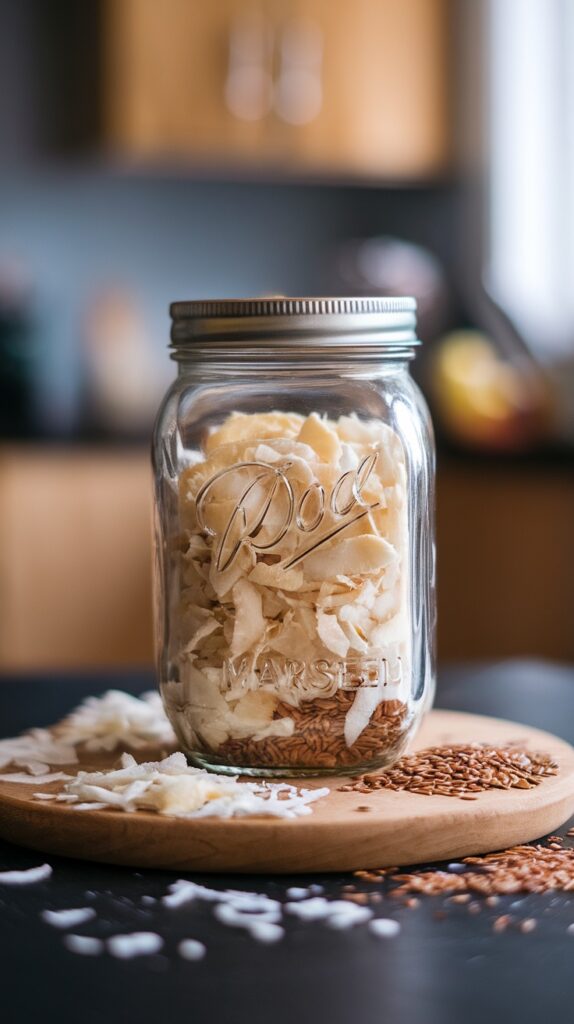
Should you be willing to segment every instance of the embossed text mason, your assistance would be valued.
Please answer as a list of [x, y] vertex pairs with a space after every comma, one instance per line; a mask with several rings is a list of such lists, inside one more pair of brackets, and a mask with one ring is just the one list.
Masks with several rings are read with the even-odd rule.
[[414, 299], [279, 299], [177, 302], [172, 307], [172, 352], [179, 372], [161, 407], [154, 436], [156, 635], [159, 681], [165, 707], [184, 750], [194, 763], [217, 771], [264, 775], [347, 774], [389, 765], [400, 755], [432, 702], [434, 690], [434, 450], [428, 410], [408, 370], [417, 345]]

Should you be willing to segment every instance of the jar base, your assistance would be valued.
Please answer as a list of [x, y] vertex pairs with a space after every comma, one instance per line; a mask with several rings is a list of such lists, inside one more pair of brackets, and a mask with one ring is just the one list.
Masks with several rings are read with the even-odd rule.
[[338, 778], [360, 775], [370, 772], [382, 771], [390, 767], [396, 762], [403, 752], [404, 747], [397, 751], [393, 751], [386, 758], [382, 757], [373, 762], [355, 765], [341, 765], [333, 767], [321, 766], [296, 766], [290, 765], [269, 767], [239, 766], [221, 762], [216, 757], [201, 753], [185, 751], [188, 761], [194, 766], [208, 771], [214, 774], [252, 778], [272, 779], [319, 778], [331, 777]]

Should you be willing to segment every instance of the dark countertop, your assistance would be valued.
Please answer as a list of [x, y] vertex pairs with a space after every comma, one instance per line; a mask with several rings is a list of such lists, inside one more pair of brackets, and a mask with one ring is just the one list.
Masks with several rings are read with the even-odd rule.
[[[574, 994], [574, 936], [566, 930], [574, 921], [574, 894], [510, 896], [475, 915], [440, 898], [423, 898], [413, 910], [385, 900], [375, 912], [401, 921], [401, 933], [393, 939], [375, 939], [364, 926], [338, 933], [321, 924], [288, 919], [285, 939], [273, 946], [260, 945], [241, 930], [225, 927], [214, 919], [212, 905], [193, 902], [176, 910], [140, 903], [142, 895], [160, 897], [176, 876], [167, 872], [133, 870], [44, 856], [0, 842], [0, 870], [29, 867], [48, 860], [55, 870], [48, 881], [20, 888], [0, 886], [0, 1021], [4, 1024], [91, 1024], [129, 1022], [161, 1024], [187, 1018], [194, 1024], [480, 1024], [538, 1024], [543, 1018], [569, 1021]], [[497, 715], [546, 729], [574, 742], [574, 669], [536, 662], [512, 662], [499, 665], [452, 668], [442, 672], [437, 703], [441, 707]], [[137, 692], [154, 684], [148, 672], [0, 679], [0, 734], [8, 736], [30, 726], [51, 724], [87, 695], [115, 687]], [[130, 961], [74, 955], [63, 947], [63, 933], [40, 920], [41, 910], [88, 906], [97, 908], [98, 920], [74, 929], [77, 933], [105, 937], [121, 932], [156, 931], [166, 940], [162, 954]], [[328, 896], [337, 897], [351, 876], [285, 877], [193, 876], [204, 885], [262, 892], [282, 899], [288, 885], [323, 884]], [[528, 935], [513, 930], [494, 935], [492, 928], [496, 916], [508, 912], [537, 919], [537, 929]], [[177, 942], [186, 936], [201, 940], [208, 947], [204, 961], [185, 962], [176, 955]], [[363, 891], [383, 890], [377, 883], [357, 883]]]

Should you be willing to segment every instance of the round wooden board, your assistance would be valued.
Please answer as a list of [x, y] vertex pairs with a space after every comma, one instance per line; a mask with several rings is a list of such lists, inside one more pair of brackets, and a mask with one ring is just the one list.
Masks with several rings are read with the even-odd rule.
[[[43, 852], [136, 867], [149, 867], [200, 872], [283, 873], [346, 871], [369, 867], [412, 864], [454, 858], [495, 850], [541, 837], [559, 827], [574, 811], [574, 748], [552, 735], [512, 722], [456, 712], [433, 711], [426, 719], [412, 748], [480, 740], [498, 745], [512, 742], [553, 755], [561, 771], [532, 790], [495, 790], [479, 794], [476, 801], [382, 790], [369, 795], [338, 791], [345, 779], [297, 780], [308, 788], [328, 784], [332, 792], [314, 805], [312, 815], [292, 820], [267, 818], [209, 819], [177, 819], [143, 812], [77, 811], [66, 805], [37, 801], [32, 797], [36, 787], [26, 784], [0, 782], [0, 835], [6, 839]], [[117, 753], [81, 761], [80, 768], [116, 767]], [[146, 749], [145, 760], [155, 759], [160, 753]], [[370, 813], [356, 811], [358, 806], [370, 806]], [[56, 783], [43, 790], [58, 790]]]

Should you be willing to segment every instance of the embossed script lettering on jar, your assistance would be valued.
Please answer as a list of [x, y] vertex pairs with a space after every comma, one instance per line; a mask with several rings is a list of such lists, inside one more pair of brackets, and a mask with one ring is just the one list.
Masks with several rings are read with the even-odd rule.
[[233, 414], [207, 438], [202, 452], [195, 453], [180, 478], [180, 522], [187, 540], [181, 554], [178, 679], [186, 694], [187, 744], [215, 753], [232, 764], [343, 766], [363, 765], [403, 745], [410, 723], [410, 618], [408, 600], [408, 532], [405, 458], [402, 444], [394, 430], [377, 420], [364, 421], [353, 415], [333, 420], [318, 416], [275, 412], [261, 415]]
[[[216, 538], [215, 565], [216, 571], [221, 572], [230, 567], [243, 544], [258, 551], [266, 551], [278, 545], [293, 524], [302, 533], [315, 534], [323, 524], [326, 507], [325, 487], [316, 481], [304, 490], [298, 502], [287, 473], [293, 463], [287, 460], [274, 467], [262, 462], [244, 462], [220, 471], [202, 486], [195, 500], [199, 527]], [[277, 568], [288, 570], [373, 510], [381, 507], [380, 499], [370, 503], [362, 498], [362, 493], [378, 461], [378, 453], [374, 452], [363, 459], [356, 470], [346, 471], [335, 483], [329, 497], [328, 505], [335, 519], [343, 521], [320, 536], [289, 560], [278, 563]], [[240, 475], [243, 470], [255, 471], [254, 479], [247, 483], [223, 528], [221, 536], [209, 525], [209, 500], [217, 501], [216, 488], [218, 482], [225, 484], [229, 477]], [[269, 521], [271, 535], [262, 543], [258, 538], [265, 533]], [[352, 515], [354, 507], [359, 506], [360, 510]]]

